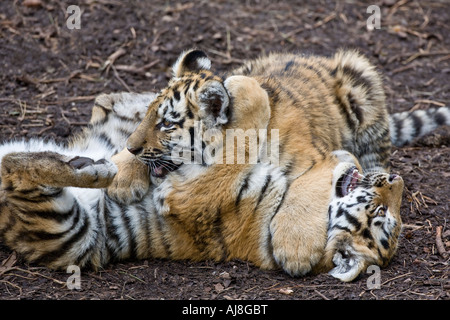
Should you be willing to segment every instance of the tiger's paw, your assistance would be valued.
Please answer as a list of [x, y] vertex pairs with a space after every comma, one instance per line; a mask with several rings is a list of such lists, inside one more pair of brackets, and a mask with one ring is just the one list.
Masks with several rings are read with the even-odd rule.
[[287, 273], [292, 276], [303, 276], [310, 272], [315, 265], [320, 261], [321, 256], [322, 248], [316, 248], [319, 250], [306, 250], [302, 248], [288, 246], [284, 246], [273, 250], [273, 255], [278, 265]]
[[127, 204], [141, 200], [148, 192], [151, 184], [148, 170], [148, 166], [139, 161], [129, 152], [126, 149], [113, 157], [112, 160], [118, 166], [118, 171], [107, 191], [108, 196], [114, 200], [122, 203]]
[[281, 211], [273, 219], [270, 225], [270, 230], [272, 237], [273, 256], [277, 264], [285, 270], [290, 276], [302, 276], [310, 272], [316, 264], [318, 264], [323, 254], [326, 240], [326, 230], [317, 229], [311, 226], [303, 226], [298, 223], [293, 224], [292, 221], [296, 221], [299, 217], [288, 211]]
[[90, 188], [104, 188], [109, 186], [112, 182], [114, 178], [117, 173], [117, 168], [115, 164], [109, 161], [102, 159], [95, 161], [90, 158], [77, 156], [66, 162], [74, 171], [74, 177], [75, 181], [72, 183], [74, 186]]
[[108, 187], [107, 192], [108, 196], [118, 202], [129, 204], [133, 202], [140, 201], [147, 193], [149, 189], [149, 181], [146, 179], [129, 179], [129, 177], [122, 179], [119, 171], [117, 178], [115, 178], [110, 186]]

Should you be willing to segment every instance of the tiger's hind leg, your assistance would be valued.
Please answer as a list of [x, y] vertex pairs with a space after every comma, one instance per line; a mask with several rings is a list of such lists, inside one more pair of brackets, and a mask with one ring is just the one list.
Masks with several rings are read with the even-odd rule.
[[145, 115], [149, 105], [154, 99], [156, 95], [153, 93], [145, 93], [141, 94], [135, 93], [124, 93], [101, 94], [95, 100], [90, 121], [87, 127], [84, 128], [82, 132], [72, 138], [69, 142], [69, 148], [82, 151], [87, 150], [98, 151], [99, 148], [104, 150], [105, 157], [109, 159], [113, 155], [119, 152], [125, 148], [127, 139], [135, 130]]
[[92, 111], [92, 115], [90, 121], [91, 124], [105, 123], [106, 122], [115, 119], [109, 119], [115, 117], [130, 122], [134, 122], [137, 124], [143, 119], [151, 102], [155, 99], [156, 95], [155, 93], [132, 93], [122, 92], [120, 93], [102, 94], [96, 97]]

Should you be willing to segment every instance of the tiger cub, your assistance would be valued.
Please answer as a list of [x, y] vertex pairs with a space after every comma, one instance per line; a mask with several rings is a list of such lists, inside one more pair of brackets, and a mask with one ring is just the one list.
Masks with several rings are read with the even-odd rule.
[[[399, 209], [403, 184], [400, 177], [386, 173], [363, 173], [374, 169], [387, 170], [387, 156], [374, 146], [359, 152], [359, 157], [367, 160], [357, 159], [347, 151], [332, 152], [352, 145], [345, 140], [349, 131], [340, 132], [339, 116], [349, 110], [332, 103], [329, 108], [343, 110], [327, 111], [321, 107], [319, 96], [302, 96], [303, 88], [300, 84], [294, 96], [276, 83], [277, 75], [249, 77], [235, 74], [221, 79], [210, 71], [210, 61], [202, 51], [185, 52], [174, 65], [174, 78], [160, 94], [123, 94], [103, 95], [97, 98], [89, 126], [66, 147], [44, 141], [12, 142], [1, 145], [0, 235], [3, 242], [31, 262], [61, 269], [72, 264], [99, 268], [112, 260], [149, 257], [200, 260], [245, 259], [263, 268], [281, 267], [291, 275], [331, 271], [332, 275], [346, 281], [353, 280], [368, 264], [386, 265], [394, 254], [401, 225]], [[279, 133], [279, 160], [277, 164], [263, 161], [242, 164], [180, 163], [172, 151], [186, 142], [182, 137], [189, 137], [189, 141], [211, 129], [221, 133], [233, 128], [246, 129], [276, 129]], [[225, 139], [217, 138], [186, 146], [203, 151]], [[311, 80], [302, 79], [302, 83], [310, 83], [318, 74], [310, 73]], [[204, 124], [200, 130], [195, 130], [196, 123]], [[247, 143], [244, 148], [247, 156], [250, 152]], [[268, 145], [273, 136], [267, 134]], [[321, 119], [336, 116], [332, 121]], [[373, 123], [369, 128], [379, 128]]]

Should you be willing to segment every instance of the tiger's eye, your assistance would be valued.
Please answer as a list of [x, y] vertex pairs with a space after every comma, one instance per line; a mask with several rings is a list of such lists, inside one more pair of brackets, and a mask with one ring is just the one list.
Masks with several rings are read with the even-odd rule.
[[380, 216], [384, 217], [386, 213], [386, 208], [384, 207], [379, 207], [377, 210], [376, 214], [379, 216]]

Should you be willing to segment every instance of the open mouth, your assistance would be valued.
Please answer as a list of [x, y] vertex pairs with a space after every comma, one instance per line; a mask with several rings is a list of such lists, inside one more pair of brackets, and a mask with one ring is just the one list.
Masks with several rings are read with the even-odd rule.
[[344, 197], [345, 196], [354, 190], [357, 186], [359, 181], [360, 181], [364, 178], [359, 172], [356, 167], [352, 167], [346, 171], [338, 180], [336, 186], [336, 195], [340, 197]]
[[162, 178], [166, 176], [169, 173], [178, 169], [181, 165], [182, 164], [176, 164], [171, 161], [159, 161], [158, 160], [148, 163], [148, 164], [150, 168], [151, 175], [158, 178]]

